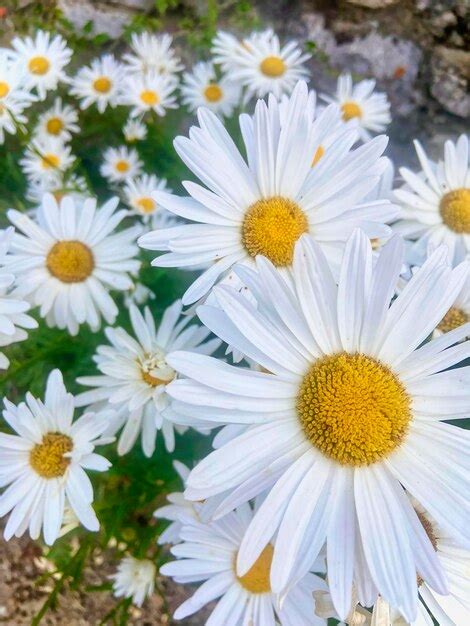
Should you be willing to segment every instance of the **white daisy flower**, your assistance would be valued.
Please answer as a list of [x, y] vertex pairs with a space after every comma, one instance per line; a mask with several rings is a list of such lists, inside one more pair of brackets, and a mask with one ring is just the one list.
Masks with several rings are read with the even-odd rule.
[[107, 106], [115, 107], [120, 101], [120, 92], [125, 75], [125, 71], [122, 65], [115, 59], [113, 55], [106, 54], [99, 58], [94, 59], [89, 66], [82, 67], [71, 81], [71, 86], [70, 93], [80, 100], [80, 107], [85, 110], [95, 103], [99, 112], [103, 114]]
[[456, 298], [452, 306], [438, 325], [433, 333], [436, 337], [455, 329], [470, 321], [470, 272], [462, 289]]
[[118, 444], [118, 454], [122, 455], [128, 453], [141, 433], [142, 449], [148, 458], [154, 453], [157, 431], [161, 429], [168, 452], [174, 450], [175, 440], [173, 424], [166, 419], [169, 400], [166, 391], [167, 386], [175, 377], [175, 372], [166, 362], [168, 355], [182, 347], [200, 354], [211, 354], [220, 345], [220, 341], [216, 339], [205, 342], [210, 332], [197, 324], [188, 326], [191, 316], [180, 317], [182, 309], [182, 302], [178, 300], [167, 308], [157, 330], [152, 314], [146, 307], [143, 316], [134, 304], [129, 309], [134, 337], [121, 328], [105, 328], [105, 334], [111, 345], [99, 346], [94, 359], [102, 375], [79, 377], [78, 383], [96, 388], [76, 396], [77, 407], [104, 401], [111, 404], [117, 411], [116, 418], [112, 426], [112, 434], [123, 428]]
[[127, 70], [134, 73], [140, 73], [155, 72], [159, 74], [169, 75], [174, 74], [183, 69], [182, 65], [179, 58], [172, 47], [173, 39], [169, 34], [156, 35], [149, 32], [133, 33], [131, 37], [131, 45], [132, 53], [124, 53], [123, 58]]
[[16, 99], [14, 92], [8, 96], [0, 100], [0, 145], [4, 143], [5, 139], [5, 133], [13, 135], [17, 133], [17, 124], [25, 124], [28, 122], [28, 118], [23, 114], [24, 109], [30, 104], [26, 102]]
[[302, 64], [310, 58], [310, 54], [304, 54], [296, 41], [290, 41], [282, 47], [277, 35], [270, 29], [259, 33], [255, 32], [234, 47], [232, 39], [225, 36], [217, 38], [213, 49], [214, 61], [221, 65], [230, 80], [245, 87], [247, 98], [252, 96], [263, 97], [271, 92], [278, 98], [284, 93], [290, 94], [299, 79], [308, 80], [308, 69]]
[[177, 80], [174, 76], [161, 74], [154, 72], [149, 72], [145, 74], [132, 74], [127, 77], [122, 92], [121, 103], [131, 107], [130, 116], [137, 117], [142, 115], [149, 111], [153, 111], [160, 116], [165, 116], [167, 108], [177, 108], [176, 95], [173, 93], [177, 86]]
[[71, 196], [65, 196], [59, 205], [51, 194], [45, 194], [34, 221], [16, 210], [8, 211], [8, 218], [23, 235], [15, 234], [12, 241], [11, 252], [5, 259], [6, 268], [12, 267], [17, 277], [16, 293], [40, 308], [39, 312], [49, 325], [67, 329], [73, 335], [77, 334], [79, 325], [86, 322], [94, 332], [99, 329], [102, 315], [108, 324], [113, 324], [119, 310], [108, 292], [110, 289], [124, 291], [130, 288], [132, 282], [128, 274], [138, 272], [141, 263], [136, 259], [137, 247], [134, 240], [141, 228], [133, 227], [111, 234], [127, 214], [125, 210], [116, 211], [119, 199], [113, 198], [98, 209], [94, 198], [87, 198], [77, 206]]
[[451, 140], [446, 141], [444, 148], [444, 159], [435, 164], [427, 157], [420, 143], [415, 141], [415, 147], [422, 170], [417, 175], [406, 168], [400, 168], [399, 172], [407, 185], [395, 191], [396, 198], [403, 207], [403, 219], [394, 226], [395, 230], [407, 238], [416, 241], [415, 248], [421, 251], [424, 257], [429, 245], [435, 247], [443, 243], [448, 247], [450, 257], [453, 263], [458, 263], [470, 253], [470, 169], [468, 136], [461, 135], [455, 145]]
[[29, 180], [26, 192], [26, 198], [31, 202], [37, 205], [41, 204], [44, 194], [51, 193], [58, 202], [66, 195], [70, 195], [77, 201], [83, 199], [89, 195], [88, 185], [85, 178], [76, 174], [72, 174], [65, 179], [61, 177], [44, 178], [36, 180]]
[[206, 523], [194, 521], [181, 529], [182, 543], [172, 548], [171, 553], [179, 559], [163, 565], [160, 570], [163, 575], [170, 576], [178, 583], [203, 583], [196, 592], [177, 609], [174, 615], [175, 619], [182, 619], [195, 613], [214, 600], [219, 600], [206, 624], [239, 626], [250, 624], [266, 626], [326, 626], [326, 621], [315, 616], [314, 590], [326, 588], [321, 578], [309, 572], [305, 573], [282, 599], [273, 592], [270, 580], [274, 549], [270, 542], [266, 545], [251, 568], [242, 576], [237, 575], [235, 566], [244, 535], [253, 519], [253, 511], [248, 503], [225, 515], [223, 520]]
[[52, 36], [49, 32], [38, 30], [34, 38], [28, 36], [24, 38], [16, 37], [12, 40], [11, 45], [15, 53], [14, 58], [20, 72], [24, 75], [25, 84], [29, 87], [35, 88], [41, 101], [45, 99], [48, 91], [57, 89], [59, 81], [66, 81], [66, 76], [64, 70], [65, 66], [69, 63], [72, 56], [72, 50], [67, 47], [67, 42], [59, 35]]
[[142, 163], [139, 159], [138, 152], [134, 149], [130, 149], [125, 146], [120, 146], [117, 148], [111, 147], [106, 149], [103, 155], [103, 162], [100, 168], [101, 175], [109, 181], [120, 183], [134, 178], [140, 174], [142, 167]]
[[191, 72], [187, 72], [183, 75], [183, 79], [181, 87], [182, 102], [187, 105], [190, 111], [196, 111], [199, 107], [204, 106], [216, 113], [229, 117], [240, 101], [240, 86], [223, 76], [218, 80], [214, 65], [210, 62], [197, 62]]
[[147, 135], [147, 128], [145, 124], [139, 120], [134, 119], [130, 117], [126, 122], [123, 128], [123, 132], [126, 142], [131, 143], [141, 140], [145, 139]]
[[216, 36], [213, 40], [211, 50], [214, 62], [221, 65], [222, 69], [226, 72], [229, 72], [236, 67], [236, 63], [235, 59], [240, 47], [242, 44], [235, 36], [228, 32], [224, 31], [218, 31]]
[[76, 109], [69, 105], [63, 103], [61, 98], [56, 98], [52, 107], [48, 110], [40, 115], [35, 130], [35, 134], [40, 137], [43, 136], [49, 136], [56, 137], [63, 141], [67, 141], [71, 139], [72, 133], [77, 133], [81, 130], [78, 125], [78, 114]]
[[121, 560], [118, 566], [117, 572], [109, 577], [113, 581], [113, 592], [116, 597], [120, 597], [131, 598], [134, 605], [141, 607], [147, 597], [153, 594], [157, 570], [154, 562], [148, 559], [138, 559], [131, 556], [127, 556]]
[[31, 537], [36, 540], [42, 531], [45, 542], [51, 546], [59, 536], [66, 506], [70, 507], [85, 528], [91, 531], [99, 530], [99, 523], [91, 505], [93, 500], [93, 488], [85, 470], [105, 471], [111, 466], [107, 460], [94, 452], [95, 446], [108, 442], [100, 437], [107, 424], [108, 415], [87, 413], [73, 422], [74, 408], [72, 394], [67, 393], [60, 370], [53, 370], [48, 377], [44, 401], [34, 398], [30, 393], [26, 394], [26, 401], [16, 406], [5, 398], [3, 416], [7, 423], [17, 434], [0, 433], [0, 455], [3, 461], [0, 470], [0, 481], [3, 487], [9, 485], [0, 497], [0, 516], [11, 513], [5, 527], [4, 536], [7, 541], [13, 536], [22, 536], [28, 529]]
[[8, 50], [0, 50], [0, 145], [5, 141], [5, 133], [16, 134], [17, 128], [17, 124], [24, 124], [28, 121], [23, 112], [36, 98], [29, 90], [25, 88], [22, 82], [22, 76], [16, 64], [12, 63]]
[[404, 486], [454, 540], [470, 545], [468, 482], [470, 432], [442, 421], [469, 417], [469, 367], [443, 371], [470, 356], [470, 341], [451, 347], [468, 333], [469, 324], [419, 347], [442, 319], [462, 287], [468, 271], [466, 263], [453, 270], [446, 263], [444, 247], [434, 253], [391, 304], [403, 259], [403, 241], [397, 236], [386, 243], [374, 266], [370, 240], [358, 229], [348, 240], [337, 285], [320, 246], [306, 234], [296, 245], [291, 279], [287, 281], [266, 258], [257, 258], [257, 272], [240, 264], [236, 271], [257, 299], [258, 309], [235, 290], [223, 286], [214, 290], [220, 307], [203, 306], [198, 309], [199, 318], [211, 331], [261, 365], [265, 372], [241, 369], [205, 356], [176, 352], [167, 359], [170, 366], [186, 379], [178, 379], [168, 386], [174, 414], [205, 421], [243, 426], [242, 433], [214, 451], [189, 474], [185, 496], [194, 501], [223, 494], [216, 516], [268, 489], [268, 494], [244, 537], [237, 560], [237, 573], [243, 577], [271, 539], [276, 543], [270, 579], [273, 591], [280, 594], [307, 572], [326, 540], [329, 587], [338, 615], [344, 620], [351, 607], [351, 590], [354, 583], [361, 605], [371, 606], [379, 593], [412, 622], [417, 614], [417, 574], [438, 593], [447, 594], [446, 580], [432, 545], [404, 490]]
[[361, 140], [366, 142], [375, 134], [385, 131], [391, 121], [390, 104], [385, 93], [374, 92], [376, 80], [364, 80], [354, 85], [350, 74], [344, 74], [339, 77], [335, 97], [323, 93], [321, 97], [328, 103], [336, 103], [341, 107], [343, 121], [356, 120]]
[[240, 116], [240, 124], [248, 157], [247, 164], [219, 119], [205, 108], [198, 111], [200, 127], [191, 129], [189, 138], [179, 137], [175, 140], [175, 148], [185, 163], [201, 180], [207, 188], [193, 182], [183, 182], [191, 197], [179, 197], [160, 192], [154, 194], [160, 205], [179, 216], [198, 222], [152, 232], [142, 236], [138, 242], [142, 247], [167, 252], [153, 261], [153, 266], [197, 268], [205, 264], [210, 266], [185, 293], [182, 301], [188, 305], [206, 295], [216, 281], [223, 277], [237, 261], [252, 263], [256, 255], [263, 254], [285, 271], [291, 266], [295, 241], [305, 232], [310, 232], [321, 245], [330, 262], [338, 268], [346, 240], [355, 227], [361, 226], [371, 238], [385, 236], [390, 230], [383, 224], [397, 216], [397, 208], [387, 200], [366, 203], [361, 200], [376, 186], [386, 162], [380, 158], [387, 142], [386, 137], [380, 137], [351, 152], [356, 135], [355, 129], [341, 136], [313, 168], [312, 161], [318, 147], [318, 134], [308, 106], [307, 84], [300, 82], [285, 108], [285, 122], [281, 121], [277, 100], [271, 97], [268, 104], [259, 100], [253, 119], [247, 115]]
[[173, 219], [173, 215], [160, 208], [153, 196], [155, 191], [163, 191], [168, 192], [172, 191], [168, 188], [166, 179], [159, 179], [156, 175], [143, 174], [142, 176], [128, 181], [123, 188], [123, 192], [126, 203], [132, 208], [134, 213], [142, 218], [144, 223], [151, 222], [154, 228], [159, 227], [158, 217], [163, 214]]
[[61, 180], [63, 173], [73, 165], [75, 158], [71, 152], [71, 148], [67, 145], [58, 137], [48, 135], [35, 138], [26, 149], [23, 156], [19, 162], [25, 175], [30, 179], [35, 181], [45, 179]]
[[[0, 347], [7, 346], [20, 341], [24, 341], [28, 336], [27, 330], [37, 328], [38, 324], [32, 317], [25, 313], [30, 310], [30, 304], [11, 293], [15, 280], [14, 274], [10, 273], [5, 273], [5, 269], [0, 270]], [[9, 249], [13, 235], [14, 229], [11, 227], [0, 232], [0, 266], [2, 266], [6, 255]], [[9, 366], [9, 359], [0, 351], [0, 369], [7, 369]]]

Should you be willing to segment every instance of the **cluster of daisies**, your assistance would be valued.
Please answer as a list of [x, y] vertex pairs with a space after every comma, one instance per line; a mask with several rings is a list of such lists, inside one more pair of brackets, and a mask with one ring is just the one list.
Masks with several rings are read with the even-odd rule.
[[[196, 180], [183, 182], [187, 196], [176, 195], [150, 175], [139, 181], [139, 159], [117, 148], [102, 170], [112, 183], [124, 182], [126, 194], [141, 193], [141, 213], [151, 214], [156, 206], [166, 212], [168, 223], [121, 226], [128, 213], [115, 197], [99, 207], [94, 198], [66, 191], [58, 197], [46, 189], [34, 214], [9, 210], [10, 227], [0, 235], [0, 346], [24, 339], [37, 321], [78, 334], [83, 323], [96, 332], [104, 319], [106, 341], [93, 355], [96, 371], [77, 380], [84, 390], [74, 396], [67, 391], [58, 369], [49, 374], [43, 400], [28, 393], [19, 405], [4, 399], [5, 431], [0, 434], [0, 516], [7, 516], [4, 538], [29, 534], [50, 544], [79, 523], [92, 532], [99, 529], [89, 471], [106, 472], [110, 464], [95, 448], [112, 443], [123, 456], [137, 444], [151, 458], [160, 432], [167, 450], [179, 456], [175, 434], [191, 429], [211, 437], [213, 450], [190, 469], [174, 461], [185, 491], [173, 493], [153, 515], [170, 523], [159, 539], [175, 556], [159, 573], [198, 587], [174, 614], [180, 620], [211, 604], [207, 626], [325, 626], [329, 617], [357, 626], [462, 626], [470, 622], [470, 432], [449, 422], [470, 417], [470, 368], [463, 363], [470, 355], [470, 174], [468, 137], [446, 142], [441, 159], [434, 163], [416, 142], [419, 171], [396, 169], [385, 155], [387, 136], [379, 135], [390, 121], [389, 104], [369, 80], [353, 85], [349, 76], [340, 77], [336, 97], [318, 97], [307, 85], [306, 57], [295, 42], [282, 46], [272, 30], [240, 40], [221, 32], [213, 43], [214, 65], [200, 63], [181, 83], [186, 104], [197, 107], [197, 124], [173, 146]], [[36, 40], [15, 41], [7, 63], [22, 64], [37, 78], [20, 78], [16, 101], [26, 103], [67, 80], [83, 108], [95, 104], [101, 112], [125, 98], [135, 122], [151, 108], [159, 115], [173, 105], [181, 65], [168, 38], [144, 34], [133, 38], [133, 54], [98, 59], [69, 80], [62, 72], [71, 55], [62, 39], [38, 34]], [[129, 330], [115, 325], [118, 310], [113, 292], [131, 292], [139, 278], [138, 247], [159, 252], [152, 265], [200, 272], [180, 299], [168, 307], [157, 326], [149, 308], [128, 299]], [[153, 592], [157, 571], [154, 560], [127, 555], [112, 578], [115, 593], [139, 605]], [[242, 153], [221, 120], [242, 100], [267, 97], [239, 117]], [[45, 159], [41, 146], [30, 155]]]

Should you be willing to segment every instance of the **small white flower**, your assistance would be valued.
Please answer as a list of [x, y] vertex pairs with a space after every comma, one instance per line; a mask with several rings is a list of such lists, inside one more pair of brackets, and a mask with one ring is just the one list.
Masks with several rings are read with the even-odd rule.
[[147, 135], [147, 129], [146, 125], [142, 122], [138, 120], [134, 119], [130, 117], [126, 122], [123, 128], [123, 132], [126, 142], [131, 143], [141, 140], [145, 139]]
[[103, 113], [107, 106], [115, 107], [119, 102], [119, 95], [125, 75], [125, 71], [122, 65], [111, 55], [107, 54], [92, 61], [90, 66], [82, 67], [71, 81], [71, 86], [70, 93], [79, 99], [81, 108], [86, 109], [95, 103], [99, 112]]
[[63, 104], [61, 98], [56, 98], [52, 107], [48, 110], [40, 115], [35, 129], [35, 133], [38, 137], [47, 136], [55, 137], [63, 141], [67, 141], [71, 139], [72, 133], [78, 133], [80, 129], [78, 125], [78, 114], [75, 108], [67, 104]]
[[60, 138], [48, 135], [35, 138], [26, 149], [24, 155], [20, 160], [20, 164], [24, 172], [29, 179], [37, 181], [37, 180], [48, 179], [58, 180], [62, 178], [63, 173], [71, 167], [75, 159], [71, 152], [71, 148], [63, 142]]
[[154, 589], [156, 574], [156, 567], [153, 561], [146, 559], [137, 559], [131, 556], [128, 556], [121, 560], [116, 573], [110, 576], [113, 581], [113, 592], [116, 597], [132, 598], [132, 602], [138, 607], [142, 606], [145, 599], [153, 593]]
[[26, 198], [31, 202], [37, 205], [41, 204], [44, 194], [51, 193], [58, 202], [66, 195], [70, 195], [76, 200], [83, 199], [89, 195], [88, 184], [84, 177], [72, 174], [65, 179], [60, 176], [48, 178], [43, 178], [35, 180], [29, 180], [26, 192]]
[[175, 77], [170, 75], [157, 74], [156, 72], [149, 72], [145, 74], [132, 74], [128, 76], [123, 86], [122, 92], [121, 103], [131, 107], [130, 116], [136, 117], [153, 110], [158, 116], [164, 116], [167, 108], [177, 108], [177, 103], [174, 91], [177, 86], [177, 81]]
[[127, 66], [127, 68], [130, 72], [139, 73], [155, 72], [166, 75], [175, 74], [184, 68], [179, 59], [176, 55], [172, 47], [173, 40], [169, 34], [156, 35], [149, 32], [144, 32], [140, 34], [133, 33], [131, 39], [131, 45], [132, 53], [124, 53], [123, 59]]
[[22, 74], [17, 65], [12, 62], [11, 57], [6, 50], [0, 50], [0, 144], [4, 142], [5, 138], [5, 132], [12, 134], [16, 134], [17, 128], [17, 124], [24, 124], [28, 121], [23, 112], [37, 98], [23, 85], [22, 78]]
[[143, 174], [142, 176], [128, 181], [123, 188], [124, 197], [126, 202], [133, 210], [138, 215], [142, 218], [145, 223], [151, 221], [152, 225], [157, 223], [158, 214], [165, 214], [170, 218], [174, 216], [158, 206], [153, 196], [155, 191], [163, 191], [170, 192], [171, 190], [167, 187], [167, 183], [166, 179], [159, 179], [154, 175]]
[[94, 453], [95, 446], [108, 441], [99, 439], [107, 425], [108, 415], [87, 413], [73, 422], [74, 411], [73, 396], [66, 391], [60, 370], [53, 370], [48, 377], [44, 402], [26, 393], [26, 401], [16, 406], [5, 398], [3, 416], [7, 423], [17, 434], [13, 435], [0, 433], [0, 456], [6, 462], [0, 465], [0, 483], [7, 488], [0, 497], [0, 516], [11, 512], [3, 534], [8, 541], [13, 535], [22, 536], [28, 528], [31, 537], [36, 540], [42, 531], [46, 543], [52, 545], [59, 535], [66, 506], [70, 507], [83, 525], [90, 531], [98, 531], [99, 523], [91, 505], [93, 498], [93, 488], [85, 470], [106, 471], [111, 465], [103, 456]]
[[110, 147], [103, 153], [103, 162], [100, 168], [100, 174], [111, 182], [123, 182], [132, 179], [138, 175], [142, 168], [142, 163], [139, 159], [138, 154], [135, 149], [130, 149], [125, 146], [121, 146], [117, 148]]
[[193, 68], [192, 72], [186, 72], [183, 76], [183, 80], [181, 88], [182, 98], [183, 103], [187, 105], [190, 111], [194, 111], [201, 106], [205, 106], [214, 112], [227, 117], [231, 115], [235, 107], [239, 104], [240, 98], [240, 86], [223, 76], [219, 80], [213, 64], [209, 62], [198, 62]]

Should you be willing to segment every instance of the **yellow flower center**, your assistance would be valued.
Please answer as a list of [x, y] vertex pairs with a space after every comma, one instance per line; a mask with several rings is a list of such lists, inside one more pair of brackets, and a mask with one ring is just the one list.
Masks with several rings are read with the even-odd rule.
[[166, 363], [165, 356], [165, 352], [159, 348], [156, 348], [154, 352], [146, 354], [144, 359], [138, 361], [141, 372], [142, 379], [149, 385], [153, 387], [170, 383], [176, 376], [176, 372]]
[[5, 82], [4, 81], [0, 81], [0, 98], [3, 98], [7, 96], [10, 90], [10, 89], [9, 85]]
[[362, 118], [362, 110], [360, 106], [356, 103], [351, 101], [352, 102], [347, 102], [343, 103], [341, 107], [342, 111], [342, 117], [344, 121], [348, 121], [354, 118]]
[[28, 66], [29, 70], [32, 74], [39, 75], [45, 75], [49, 71], [50, 67], [50, 62], [46, 57], [42, 56], [35, 56], [30, 59]]
[[470, 234], [470, 188], [461, 188], [449, 192], [443, 196], [440, 202], [440, 212], [443, 222], [451, 230], [460, 234]]
[[129, 170], [130, 166], [128, 162], [124, 160], [118, 160], [115, 165], [115, 169], [120, 173], [125, 173]]
[[40, 444], [36, 444], [30, 451], [29, 461], [32, 468], [42, 477], [47, 479], [56, 478], [64, 475], [70, 463], [70, 459], [64, 456], [67, 453], [72, 451], [73, 447], [72, 439], [68, 436], [60, 433], [47, 433], [43, 438]]
[[282, 76], [285, 72], [287, 68], [285, 63], [282, 58], [275, 56], [269, 56], [264, 59], [260, 64], [260, 71], [266, 76], [272, 78], [276, 78]]
[[221, 88], [215, 83], [211, 83], [205, 88], [204, 92], [204, 96], [207, 101], [212, 103], [219, 102], [223, 96], [223, 92]]
[[69, 241], [59, 241], [53, 245], [46, 258], [46, 266], [52, 275], [64, 283], [75, 283], [85, 281], [91, 274], [94, 268], [94, 260], [92, 252], [85, 244], [79, 241], [71, 240]]
[[249, 571], [242, 577], [237, 577], [241, 585], [250, 593], [257, 594], [267, 593], [271, 591], [270, 576], [271, 565], [273, 559], [274, 549], [272, 545], [268, 544], [265, 548]]
[[54, 135], [59, 135], [60, 133], [63, 129], [64, 125], [62, 120], [58, 117], [52, 117], [47, 121], [46, 128], [48, 133]]
[[160, 100], [158, 95], [155, 91], [151, 90], [145, 90], [140, 93], [140, 98], [143, 103], [148, 106], [154, 106], [158, 104]]
[[469, 320], [469, 315], [464, 311], [456, 307], [451, 307], [437, 327], [442, 333], [445, 333], [455, 329], [468, 322]]
[[316, 165], [325, 153], [325, 149], [320, 144], [317, 149], [313, 158], [312, 163], [312, 167]]
[[50, 153], [48, 153], [43, 155], [41, 161], [41, 165], [43, 169], [58, 168], [60, 164], [60, 157], [57, 155]]
[[162, 379], [152, 376], [149, 372], [142, 370], [142, 379], [149, 385], [153, 387], [158, 387], [156, 386], [168, 384], [169, 381], [166, 381]]
[[324, 454], [343, 465], [354, 466], [368, 465], [377, 462], [389, 454], [402, 442], [412, 417], [409, 397], [400, 381], [387, 367], [370, 357], [360, 354], [339, 353], [322, 358], [313, 364], [303, 379], [299, 389], [296, 406], [301, 425], [308, 440]]
[[103, 76], [94, 80], [93, 84], [93, 88], [98, 92], [104, 94], [108, 93], [111, 89], [112, 85], [112, 81], [108, 78], [104, 76]]
[[148, 197], [143, 197], [139, 199], [138, 199], [136, 203], [138, 209], [145, 214], [147, 214], [151, 213], [155, 210], [156, 204], [154, 200], [152, 198]]
[[242, 242], [250, 256], [263, 255], [270, 259], [275, 266], [287, 266], [291, 264], [293, 257], [294, 246], [299, 237], [308, 230], [308, 224], [307, 217], [299, 206], [292, 200], [278, 196], [260, 200], [249, 207], [245, 215], [242, 227]]

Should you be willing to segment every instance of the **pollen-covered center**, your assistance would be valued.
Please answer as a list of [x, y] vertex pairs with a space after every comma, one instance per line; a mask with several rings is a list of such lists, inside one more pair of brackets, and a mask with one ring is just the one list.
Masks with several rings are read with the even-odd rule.
[[150, 197], [140, 197], [136, 202], [137, 207], [139, 211], [145, 214], [147, 214], [151, 213], [155, 210], [156, 206], [156, 202]]
[[140, 94], [140, 98], [143, 103], [148, 106], [154, 106], [158, 104], [160, 100], [159, 96], [158, 95], [155, 91], [147, 89], [148, 90], [143, 90]]
[[275, 56], [267, 56], [260, 64], [260, 69], [263, 74], [268, 77], [272, 78], [276, 78], [281, 76], [286, 72], [287, 67], [283, 59], [279, 57]]
[[455, 307], [451, 307], [437, 327], [442, 333], [445, 333], [455, 329], [468, 322], [469, 320], [469, 316], [466, 312], [459, 308]]
[[360, 106], [354, 102], [350, 101], [348, 102], [344, 102], [341, 107], [342, 113], [342, 117], [344, 121], [348, 121], [354, 118], [362, 118], [362, 110]]
[[298, 416], [305, 434], [311, 443], [327, 456], [344, 465], [361, 466], [375, 463], [389, 454], [402, 442], [411, 419], [410, 399], [399, 379], [384, 365], [370, 357], [360, 354], [341, 353], [322, 358], [313, 364], [303, 379], [299, 389], [296, 405]]
[[108, 78], [104, 76], [101, 76], [94, 80], [93, 84], [93, 88], [98, 92], [104, 94], [108, 93], [111, 89], [112, 85], [112, 81]]
[[237, 576], [239, 582], [249, 593], [258, 594], [267, 593], [271, 591], [270, 574], [274, 551], [273, 545], [268, 544], [264, 549], [250, 570], [243, 576], [239, 577]]
[[42, 56], [35, 56], [30, 59], [28, 65], [29, 70], [32, 74], [39, 75], [45, 75], [49, 71], [50, 67], [50, 62], [46, 57]]
[[60, 164], [60, 159], [58, 155], [50, 153], [49, 153], [42, 155], [41, 161], [41, 165], [43, 169], [47, 169], [58, 168]]
[[176, 374], [175, 370], [166, 363], [165, 353], [161, 348], [157, 348], [150, 354], [146, 354], [143, 358], [139, 359], [138, 364], [142, 380], [152, 387], [156, 387], [161, 385], [165, 385], [169, 383], [175, 378]]
[[205, 88], [204, 92], [204, 96], [207, 101], [213, 103], [219, 102], [222, 99], [223, 95], [222, 89], [215, 83], [211, 83]]
[[255, 257], [259, 254], [267, 257], [278, 267], [290, 265], [292, 261], [295, 244], [299, 237], [308, 230], [308, 223], [306, 215], [298, 205], [292, 200], [278, 196], [260, 200], [249, 207], [245, 215], [242, 227], [242, 242], [250, 256]]
[[46, 125], [47, 131], [50, 134], [55, 135], [59, 135], [62, 130], [64, 126], [63, 121], [58, 117], [53, 117], [48, 120]]
[[10, 87], [9, 87], [8, 83], [4, 82], [5, 81], [0, 81], [0, 98], [3, 98], [7, 96], [10, 91]]
[[36, 445], [31, 449], [29, 457], [30, 465], [41, 477], [49, 479], [53, 478], [57, 478], [64, 475], [70, 463], [70, 459], [64, 455], [72, 451], [73, 447], [73, 441], [69, 436], [59, 433], [48, 433], [43, 436], [41, 443]]
[[124, 160], [118, 160], [115, 164], [115, 168], [119, 173], [123, 174], [127, 172], [130, 168], [130, 166], [128, 162]]
[[444, 195], [440, 202], [440, 214], [445, 225], [451, 230], [460, 234], [470, 234], [470, 188], [460, 188], [449, 192]]
[[68, 241], [60, 241], [54, 244], [47, 256], [46, 261], [46, 266], [52, 275], [64, 283], [75, 283], [85, 281], [91, 274], [94, 268], [94, 261], [93, 254], [89, 247], [79, 241], [72, 240]]

